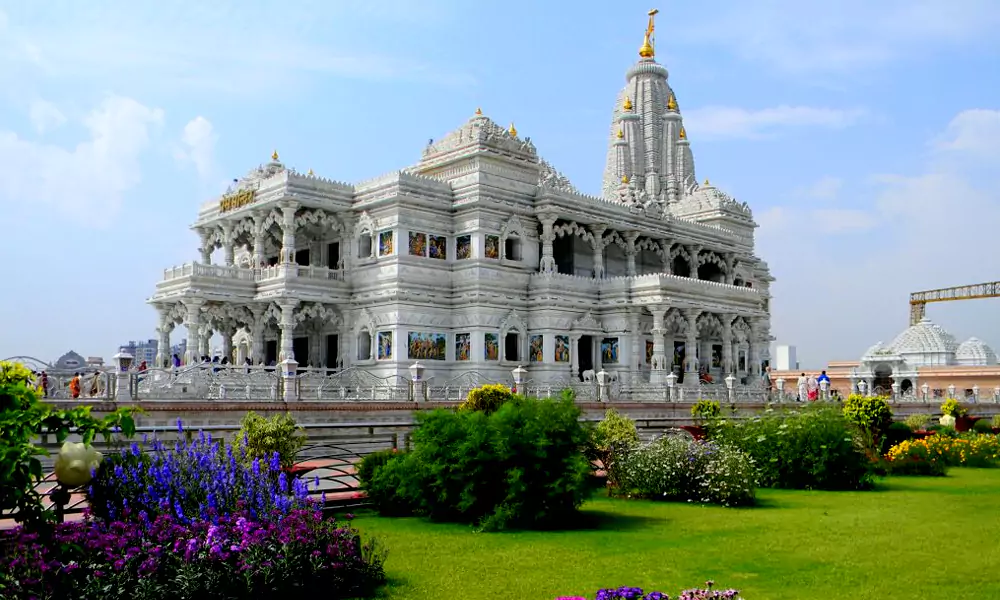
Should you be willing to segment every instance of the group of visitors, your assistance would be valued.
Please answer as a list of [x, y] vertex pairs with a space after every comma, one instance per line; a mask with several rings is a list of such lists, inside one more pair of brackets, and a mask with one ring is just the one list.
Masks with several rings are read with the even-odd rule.
[[[77, 372], [72, 376], [66, 384], [69, 397], [73, 399], [78, 399], [82, 396], [95, 397], [101, 396], [105, 392], [106, 383], [104, 375], [101, 371], [96, 371], [87, 378], [83, 373]], [[55, 394], [58, 385], [51, 382], [46, 370], [40, 372], [32, 371], [33, 383], [41, 392], [43, 398], [49, 398], [51, 394]]]
[[[825, 370], [822, 370], [819, 376], [807, 376], [805, 372], [801, 373], [796, 383], [796, 402], [810, 401], [809, 402], [818, 400], [824, 381], [826, 384], [826, 388], [829, 392], [831, 397], [837, 397], [837, 392], [830, 389], [830, 379]], [[762, 381], [764, 388], [770, 392], [774, 390], [774, 383], [771, 377], [771, 369], [768, 365], [764, 370], [762, 374]]]

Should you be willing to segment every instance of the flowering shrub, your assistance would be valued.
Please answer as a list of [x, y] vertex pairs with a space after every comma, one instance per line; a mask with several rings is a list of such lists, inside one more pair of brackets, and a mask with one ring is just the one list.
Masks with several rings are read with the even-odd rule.
[[948, 416], [956, 419], [966, 415], [968, 411], [957, 399], [949, 398], [942, 403], [941, 407], [941, 411], [944, 416]]
[[609, 487], [614, 490], [620, 487], [618, 472], [618, 455], [626, 451], [639, 442], [639, 437], [635, 423], [632, 419], [619, 413], [613, 408], [608, 408], [604, 417], [591, 432], [591, 444], [589, 448], [590, 458], [600, 461], [607, 477]]
[[837, 407], [817, 403], [803, 407], [799, 410], [767, 411], [761, 416], [736, 422], [731, 420], [717, 423], [709, 432], [711, 438], [721, 444], [735, 446], [751, 457], [757, 470], [757, 481], [760, 486], [798, 489], [850, 490], [871, 488], [874, 478], [874, 465], [865, 452], [866, 447], [855, 440], [855, 428]]
[[[137, 444], [109, 456], [103, 461], [88, 489], [88, 497], [94, 516], [107, 520], [121, 519], [127, 510], [133, 515], [143, 512], [151, 516], [168, 513], [183, 522], [208, 518], [208, 514], [229, 515], [242, 506], [252, 518], [262, 518], [274, 514], [287, 514], [290, 510], [308, 505], [307, 484], [282, 472], [279, 453], [275, 452], [267, 464], [255, 458], [246, 466], [246, 445], [241, 444], [237, 450], [201, 432], [189, 441], [179, 440], [170, 447], [155, 439], [151, 443], [151, 452], [145, 452]], [[178, 420], [179, 433], [184, 434], [183, 424]]]
[[888, 428], [892, 422], [893, 414], [886, 396], [867, 396], [859, 394], [852, 394], [844, 401], [843, 410], [844, 414], [847, 419], [862, 430], [871, 434], [876, 438], [882, 435]]
[[485, 529], [501, 529], [511, 527], [539, 527], [561, 524], [575, 515], [586, 494], [591, 468], [582, 451], [590, 436], [580, 421], [580, 409], [570, 400], [537, 400], [516, 396], [494, 412], [438, 410], [418, 413], [412, 451], [393, 458], [375, 470], [371, 481], [366, 484], [367, 496], [382, 514], [396, 515], [411, 513], [423, 514], [435, 519], [474, 523]]
[[946, 466], [991, 467], [1000, 463], [1000, 439], [993, 435], [973, 434], [966, 433], [954, 437], [934, 435], [922, 439], [905, 441], [891, 448], [886, 456], [886, 463], [892, 472], [902, 474], [912, 473], [942, 475]]
[[480, 411], [490, 414], [496, 411], [504, 404], [515, 396], [508, 387], [502, 384], [486, 384], [477, 388], [470, 390], [465, 401], [459, 406], [459, 410]]
[[932, 416], [928, 414], [913, 414], [908, 416], [904, 419], [904, 423], [914, 431], [922, 431], [932, 422]]
[[86, 446], [99, 434], [109, 441], [116, 429], [127, 437], [134, 434], [133, 408], [122, 408], [102, 418], [92, 417], [89, 406], [60, 411], [42, 402], [31, 372], [21, 364], [0, 360], [0, 468], [0, 512], [12, 511], [17, 522], [36, 527], [53, 520], [53, 512], [44, 506], [37, 485], [44, 476], [39, 458], [48, 452], [33, 443], [37, 436], [44, 434], [54, 434], [58, 442], [63, 442], [71, 433], [78, 434]]
[[672, 436], [666, 436], [647, 444], [632, 448], [620, 457], [619, 474], [621, 489], [625, 493], [650, 499], [703, 502], [733, 506], [754, 504], [756, 488], [754, 464], [749, 457], [737, 449], [708, 442], [700, 442]]
[[[657, 591], [643, 592], [642, 588], [624, 586], [618, 588], [600, 589], [596, 594], [594, 600], [670, 600], [667, 594]], [[721, 590], [713, 590], [714, 582], [708, 581], [705, 588], [693, 589], [683, 591], [677, 596], [677, 600], [743, 600], [736, 589]], [[555, 598], [558, 600], [588, 600], [587, 598], [576, 596]]]
[[717, 418], [721, 415], [721, 407], [718, 401], [703, 399], [693, 405], [691, 409], [691, 414], [697, 423]]
[[302, 428], [297, 425], [293, 417], [288, 413], [274, 415], [270, 418], [265, 418], [250, 410], [241, 421], [241, 427], [234, 442], [242, 449], [247, 463], [257, 459], [264, 461], [270, 461], [276, 452], [279, 456], [280, 467], [287, 468], [293, 466], [297, 454], [306, 443], [307, 438]]
[[22, 529], [0, 534], [0, 543], [7, 543], [13, 550], [0, 556], [0, 598], [72, 598], [99, 600], [127, 597], [136, 600], [207, 598], [232, 599], [242, 598], [268, 599], [311, 593], [326, 598], [352, 598], [368, 593], [384, 581], [384, 552], [375, 541], [363, 542], [355, 529], [323, 518], [318, 510], [299, 509], [261, 521], [244, 512], [188, 523], [166, 513], [151, 519], [143, 512], [129, 521], [100, 522], [92, 520], [56, 526], [48, 542]]

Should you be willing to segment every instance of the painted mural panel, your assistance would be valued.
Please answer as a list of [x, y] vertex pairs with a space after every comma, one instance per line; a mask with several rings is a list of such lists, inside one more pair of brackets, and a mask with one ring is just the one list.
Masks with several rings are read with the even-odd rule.
[[378, 332], [377, 337], [377, 345], [378, 351], [377, 358], [380, 360], [392, 359], [393, 345], [393, 332], [389, 331], [387, 332]]
[[409, 232], [408, 245], [408, 250], [410, 255], [423, 257], [427, 255], [427, 238], [426, 234], [417, 232]]
[[564, 335], [556, 335], [555, 339], [554, 358], [555, 362], [564, 363], [570, 362], [570, 348], [569, 337]]
[[468, 333], [458, 333], [455, 337], [455, 355], [457, 361], [467, 361], [471, 360], [471, 335]]
[[499, 247], [500, 243], [499, 236], [493, 235], [487, 235], [485, 238], [485, 257], [489, 259], [499, 259], [500, 255]]
[[382, 256], [388, 256], [393, 254], [394, 250], [394, 232], [391, 230], [380, 232], [378, 241], [379, 255]]
[[529, 362], [543, 362], [543, 346], [544, 344], [542, 335], [531, 335], [529, 343]]
[[430, 258], [440, 259], [443, 260], [447, 258], [447, 238], [444, 236], [432, 236], [429, 237], [429, 254]]
[[456, 257], [458, 260], [462, 260], [471, 258], [472, 252], [472, 246], [471, 235], [465, 235], [456, 237]]
[[484, 354], [485, 360], [494, 361], [498, 360], [499, 352], [498, 334], [494, 333], [486, 333], [484, 337]]
[[408, 332], [407, 346], [409, 359], [428, 360], [446, 360], [446, 348], [447, 338], [446, 334], [438, 333]]
[[604, 338], [601, 343], [601, 358], [602, 364], [618, 364], [619, 360], [619, 338]]

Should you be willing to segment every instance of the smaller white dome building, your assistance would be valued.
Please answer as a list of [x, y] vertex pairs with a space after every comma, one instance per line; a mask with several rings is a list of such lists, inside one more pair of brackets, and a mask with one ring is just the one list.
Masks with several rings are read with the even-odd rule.
[[995, 367], [998, 363], [997, 355], [990, 347], [978, 338], [973, 337], [959, 344], [954, 336], [940, 326], [925, 318], [918, 323], [909, 327], [901, 333], [888, 345], [879, 342], [867, 350], [862, 357], [858, 368], [852, 375], [853, 380], [866, 382], [870, 390], [888, 394], [893, 383], [899, 383], [901, 395], [912, 394], [918, 389], [918, 370], [927, 367]]

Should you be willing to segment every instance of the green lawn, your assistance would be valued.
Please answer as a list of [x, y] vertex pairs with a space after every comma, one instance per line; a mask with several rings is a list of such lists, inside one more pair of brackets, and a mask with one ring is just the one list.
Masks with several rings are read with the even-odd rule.
[[942, 600], [1000, 598], [1000, 470], [952, 469], [948, 478], [889, 478], [874, 491], [849, 493], [759, 490], [760, 506], [748, 509], [730, 509], [686, 504], [595, 498], [583, 507], [588, 529], [563, 532], [474, 533], [467, 526], [431, 523], [420, 518], [392, 519], [361, 513], [354, 522], [364, 533], [378, 535], [390, 549], [386, 568], [391, 581], [383, 597], [395, 600], [487, 599], [494, 600], [551, 600], [559, 595], [585, 594], [590, 600], [597, 588], [635, 585], [672, 594], [710, 579], [740, 589], [747, 600], [859, 599]]

